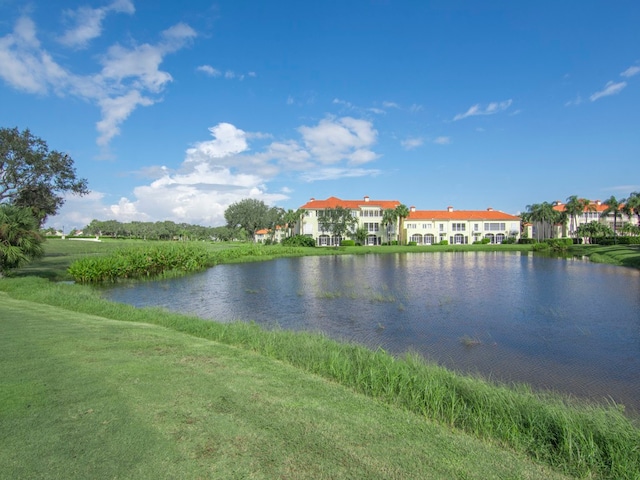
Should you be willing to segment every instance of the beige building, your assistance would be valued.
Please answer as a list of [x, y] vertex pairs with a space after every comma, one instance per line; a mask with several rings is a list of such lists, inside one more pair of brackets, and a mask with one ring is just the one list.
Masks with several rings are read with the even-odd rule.
[[[421, 210], [411, 207], [408, 217], [403, 220], [402, 242], [414, 242], [421, 245], [438, 243], [445, 239], [451, 244], [467, 244], [487, 238], [492, 243], [500, 243], [511, 237], [516, 239], [520, 238], [520, 217], [515, 216], [491, 209], [483, 210], [465, 210], [455, 211], [452, 206], [443, 211], [433, 210]], [[402, 203], [396, 200], [374, 200], [366, 196], [361, 200], [344, 200], [334, 197], [321, 200], [312, 199], [300, 208], [305, 212], [300, 223], [296, 227], [296, 233], [314, 238], [318, 246], [332, 246], [339, 245], [342, 238], [321, 230], [319, 219], [327, 209], [333, 209], [339, 206], [348, 209], [358, 221], [358, 228], [365, 228], [368, 232], [366, 245], [380, 245], [399, 238], [400, 221], [396, 221], [389, 229], [382, 223], [384, 211], [388, 209], [394, 209]]]
[[324, 200], [317, 200], [313, 198], [300, 208], [305, 211], [301, 222], [297, 225], [296, 233], [309, 236], [315, 239], [318, 246], [338, 246], [343, 238], [333, 235], [328, 232], [322, 231], [318, 219], [324, 214], [325, 210], [340, 207], [350, 210], [352, 215], [357, 218], [358, 222], [357, 228], [364, 228], [369, 232], [365, 244], [370, 245], [380, 245], [385, 242], [389, 241], [389, 234], [382, 225], [383, 211], [389, 209], [394, 209], [402, 203], [396, 200], [373, 200], [366, 196], [361, 200], [343, 200], [336, 197], [331, 197]]
[[487, 238], [491, 244], [503, 243], [507, 238], [519, 239], [521, 222], [519, 217], [489, 208], [485, 210], [455, 210], [450, 206], [445, 210], [418, 210], [414, 207], [410, 208], [409, 216], [404, 220], [404, 228], [406, 232], [406, 239], [417, 244], [434, 244], [445, 240], [450, 244], [469, 244]]

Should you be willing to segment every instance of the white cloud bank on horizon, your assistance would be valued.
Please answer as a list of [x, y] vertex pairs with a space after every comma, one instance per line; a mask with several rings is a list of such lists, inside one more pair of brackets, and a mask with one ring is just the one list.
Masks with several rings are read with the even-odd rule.
[[85, 197], [68, 196], [65, 204], [58, 215], [46, 223], [59, 229], [63, 225], [82, 229], [94, 219], [102, 220], [113, 219], [123, 222], [172, 220], [176, 222], [213, 226], [225, 224], [224, 212], [228, 206], [245, 198], [255, 198], [272, 206], [289, 198], [290, 188], [285, 187], [278, 193], [270, 193], [267, 186], [270, 181], [288, 175], [302, 182], [309, 182], [378, 175], [380, 170], [363, 168], [363, 164], [379, 157], [371, 149], [377, 140], [377, 133], [371, 122], [350, 117], [333, 118], [328, 117], [311, 126], [302, 126], [297, 129], [302, 139], [273, 140], [255, 153], [250, 147], [251, 141], [271, 138], [263, 133], [248, 133], [228, 123], [221, 123], [209, 129], [212, 138], [195, 144], [186, 150], [184, 160], [178, 169], [172, 170], [164, 166], [148, 166], [143, 170], [153, 173], [154, 180], [148, 184], [135, 187], [131, 199], [122, 196], [117, 204], [105, 205], [106, 194], [94, 192]]
[[[0, 38], [0, 78], [13, 88], [32, 94], [45, 95], [52, 93], [61, 97], [71, 95], [93, 103], [100, 108], [101, 118], [96, 125], [98, 133], [97, 144], [104, 148], [120, 131], [119, 127], [138, 106], [150, 106], [158, 101], [157, 95], [172, 81], [171, 75], [159, 69], [166, 55], [183, 49], [197, 34], [189, 25], [179, 23], [161, 32], [160, 39], [156, 44], [145, 43], [126, 47], [118, 44], [113, 45], [104, 53], [98, 56], [101, 69], [96, 73], [85, 75], [77, 75], [55, 62], [52, 55], [42, 47], [37, 37], [36, 24], [27, 16], [22, 16], [16, 22], [13, 32]], [[67, 11], [66, 15], [74, 24], [57, 39], [60, 43], [70, 48], [78, 49], [85, 48], [91, 40], [98, 37], [102, 31], [102, 21], [109, 12], [133, 14], [135, 10], [130, 0], [116, 0], [109, 5], [100, 9], [83, 7], [75, 11]]]

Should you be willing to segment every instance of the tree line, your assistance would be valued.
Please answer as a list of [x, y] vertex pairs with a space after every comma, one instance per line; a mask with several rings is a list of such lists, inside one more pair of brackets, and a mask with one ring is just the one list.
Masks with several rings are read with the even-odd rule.
[[[578, 218], [585, 213], [596, 212], [596, 206], [589, 200], [573, 195], [568, 197], [563, 210], [554, 210], [554, 203], [546, 202], [527, 205], [525, 212], [521, 214], [522, 223], [537, 223], [542, 227], [536, 231], [539, 238], [541, 233], [543, 238], [549, 238], [553, 236], [553, 225], [559, 225], [568, 226], [569, 236], [573, 238], [585, 237], [590, 239], [591, 244], [593, 239], [605, 237], [616, 237], [619, 232], [633, 236], [640, 235], [640, 192], [633, 192], [626, 198], [619, 199], [612, 195], [601, 203], [607, 207], [598, 215], [603, 218], [613, 215], [613, 228], [596, 220], [578, 225]], [[618, 220], [622, 220], [624, 214], [630, 219], [635, 216], [637, 220], [636, 226], [631, 222], [627, 222], [618, 229]]]

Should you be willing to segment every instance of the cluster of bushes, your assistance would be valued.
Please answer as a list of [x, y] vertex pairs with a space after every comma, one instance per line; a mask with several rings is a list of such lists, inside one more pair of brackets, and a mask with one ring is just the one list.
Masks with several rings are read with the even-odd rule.
[[314, 239], [310, 237], [302, 235], [295, 235], [290, 237], [284, 238], [281, 242], [282, 246], [303, 247], [315, 247], [316, 245]]
[[618, 236], [616, 237], [607, 237], [598, 239], [597, 242], [599, 245], [603, 245], [605, 246], [618, 244], [621, 245], [640, 245], [640, 236]]

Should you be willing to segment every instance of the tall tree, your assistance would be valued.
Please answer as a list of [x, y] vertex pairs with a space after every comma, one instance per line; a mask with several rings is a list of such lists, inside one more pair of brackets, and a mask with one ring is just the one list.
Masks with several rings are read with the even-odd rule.
[[295, 210], [290, 209], [285, 212], [283, 219], [283, 223], [284, 222], [287, 229], [287, 236], [292, 237], [295, 226], [299, 223], [305, 211], [303, 209], [299, 209]]
[[632, 192], [627, 199], [622, 208], [622, 210], [631, 220], [631, 216], [635, 214], [638, 220], [636, 225], [640, 227], [640, 192]]
[[395, 225], [398, 217], [395, 209], [388, 208], [383, 211], [382, 224], [385, 228], [385, 232], [387, 237], [387, 242], [391, 243], [391, 229], [393, 226], [395, 230]]
[[589, 200], [581, 198], [575, 195], [573, 195], [567, 198], [567, 203], [564, 205], [566, 214], [569, 216], [570, 221], [569, 228], [569, 232], [570, 236], [575, 236], [577, 227], [577, 217], [583, 213], [590, 203]]
[[272, 213], [267, 205], [262, 201], [256, 199], [248, 198], [232, 204], [225, 210], [224, 215], [228, 227], [236, 229], [240, 228], [244, 229], [250, 238], [255, 242], [255, 232], [261, 229], [270, 227], [271, 217]]
[[336, 206], [338, 207], [325, 209], [319, 218], [318, 221], [319, 226], [322, 231], [330, 233], [333, 235], [341, 237], [354, 234], [359, 220], [352, 214], [352, 211], [341, 206]]
[[408, 216], [410, 212], [408, 207], [404, 204], [400, 204], [395, 208], [395, 212], [399, 221], [399, 238], [400, 238], [399, 242], [401, 245], [405, 243], [404, 234], [404, 221]]
[[551, 229], [558, 218], [557, 213], [549, 202], [543, 202], [539, 204], [532, 204], [526, 206], [527, 211], [526, 216], [532, 223], [536, 223], [540, 228], [536, 228], [536, 234], [537, 240], [540, 240], [540, 232], [542, 229], [542, 239], [546, 238], [550, 238], [551, 234], [547, 237], [547, 228]]
[[44, 240], [38, 232], [39, 223], [32, 213], [30, 209], [11, 205], [0, 205], [0, 277], [6, 274], [9, 270], [20, 266], [34, 258], [40, 257], [43, 253], [42, 244]]
[[87, 181], [81, 178], [77, 178], [73, 160], [67, 155], [54, 150], [49, 151], [46, 141], [32, 135], [28, 129], [21, 132], [16, 128], [0, 128], [0, 202], [30, 208], [41, 225], [49, 215], [54, 215], [64, 203], [64, 193], [83, 195], [88, 193]]
[[620, 209], [621, 205], [624, 200], [620, 200], [616, 199], [613, 195], [602, 203], [608, 207], [601, 212], [601, 217], [607, 217], [611, 213], [613, 213], [614, 219], [613, 228], [614, 238], [617, 237], [617, 220], [620, 215]]

